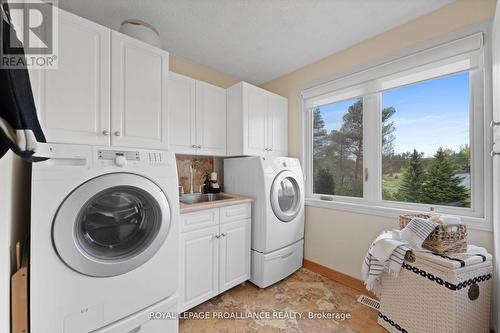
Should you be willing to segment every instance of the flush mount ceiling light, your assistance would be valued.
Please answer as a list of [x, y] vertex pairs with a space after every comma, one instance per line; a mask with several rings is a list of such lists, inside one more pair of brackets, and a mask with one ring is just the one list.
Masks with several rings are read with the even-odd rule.
[[144, 21], [137, 19], [127, 19], [121, 23], [120, 32], [147, 43], [160, 48], [162, 47], [160, 36], [158, 31], [155, 27], [148, 23]]

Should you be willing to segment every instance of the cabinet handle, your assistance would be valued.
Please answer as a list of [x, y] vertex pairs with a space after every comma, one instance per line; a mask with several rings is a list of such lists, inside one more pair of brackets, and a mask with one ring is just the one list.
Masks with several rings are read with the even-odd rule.
[[222, 233], [221, 236], [223, 237], [227, 236], [227, 233]]
[[490, 153], [491, 158], [492, 157], [500, 155], [500, 142], [496, 142], [495, 144], [494, 142], [492, 149]]
[[214, 235], [215, 238], [218, 239], [222, 236], [220, 235]]
[[201, 145], [199, 145], [196, 147], [200, 149], [201, 147]]
[[192, 148], [197, 148], [197, 146], [196, 145], [192, 145]]
[[117, 136], [121, 136], [121, 135], [120, 131], [117, 131], [113, 133], [115, 134], [113, 135]]
[[274, 149], [270, 148], [269, 147], [269, 151], [272, 151]]
[[103, 130], [102, 133], [104, 136], [108, 136], [109, 135], [109, 131], [107, 130]]

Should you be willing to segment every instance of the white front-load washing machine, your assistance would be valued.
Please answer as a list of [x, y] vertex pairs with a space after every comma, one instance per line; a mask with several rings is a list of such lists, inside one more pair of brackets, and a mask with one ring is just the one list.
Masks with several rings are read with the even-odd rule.
[[255, 198], [252, 208], [252, 268], [250, 281], [263, 288], [275, 283], [293, 273], [302, 266], [303, 258], [304, 214], [304, 182], [300, 163], [296, 158], [259, 156], [261, 157], [252, 157], [230, 158], [224, 160], [224, 186], [226, 191], [251, 196]]
[[30, 289], [30, 333], [140, 332], [144, 333], [177, 332], [177, 320], [150, 320], [150, 311], [177, 312], [178, 239], [179, 210], [175, 156], [171, 152], [138, 149], [76, 145], [49, 144], [50, 159], [32, 165], [32, 176], [29, 285]]

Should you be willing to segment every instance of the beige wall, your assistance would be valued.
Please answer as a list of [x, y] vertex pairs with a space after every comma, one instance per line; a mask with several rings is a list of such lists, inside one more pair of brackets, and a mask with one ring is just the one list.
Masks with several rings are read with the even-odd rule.
[[197, 79], [215, 85], [226, 88], [240, 81], [232, 77], [216, 71], [210, 68], [194, 63], [188, 59], [177, 56], [174, 54], [170, 54], [169, 66], [171, 71]]
[[[368, 247], [375, 237], [383, 230], [398, 228], [398, 219], [371, 215], [361, 214], [307, 206], [306, 211], [305, 248], [305, 258], [359, 279], [362, 259], [366, 253]], [[493, 249], [493, 241], [491, 232], [475, 230], [469, 230], [469, 242], [486, 247], [491, 254]]]
[[[415, 47], [419, 44], [445, 35], [456, 30], [491, 20], [494, 14], [495, 0], [458, 0], [452, 4], [367, 40], [267, 83], [261, 87], [287, 97], [289, 101], [289, 151], [291, 156], [298, 156], [300, 142], [298, 93], [301, 88], [311, 83], [357, 67], [369, 64], [407, 49]], [[396, 223], [393, 219], [313, 207], [306, 207], [306, 230], [305, 253], [306, 258], [336, 270], [355, 277], [359, 277], [360, 264], [367, 247], [372, 239], [382, 230], [395, 227]], [[492, 234], [487, 232], [471, 230], [469, 238], [472, 242], [486, 247], [492, 251]]]

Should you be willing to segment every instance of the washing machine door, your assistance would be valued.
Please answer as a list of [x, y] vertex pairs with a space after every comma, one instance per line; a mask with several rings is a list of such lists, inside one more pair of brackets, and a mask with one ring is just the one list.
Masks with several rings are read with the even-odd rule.
[[154, 183], [148, 179], [138, 175], [126, 173], [112, 173], [93, 178], [75, 189], [62, 203], [54, 219], [52, 233], [54, 246], [60, 258], [72, 269], [86, 275], [100, 277], [108, 277], [123, 274], [136, 268], [148, 261], [162, 246], [168, 234], [171, 221], [169, 203], [163, 191]]
[[290, 171], [281, 171], [275, 178], [272, 184], [270, 197], [271, 199], [271, 206], [276, 217], [283, 222], [290, 222], [299, 214], [303, 205], [303, 188], [296, 174]]

